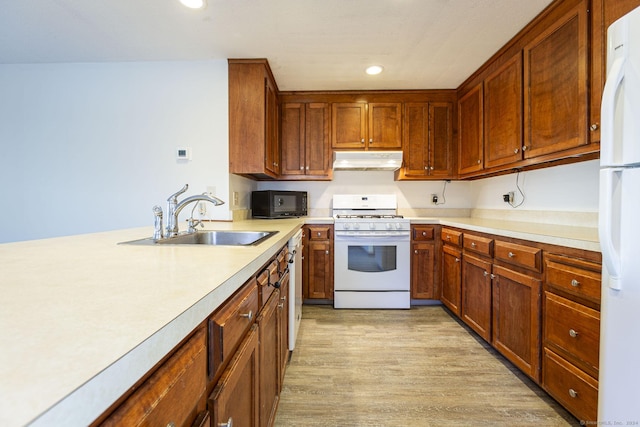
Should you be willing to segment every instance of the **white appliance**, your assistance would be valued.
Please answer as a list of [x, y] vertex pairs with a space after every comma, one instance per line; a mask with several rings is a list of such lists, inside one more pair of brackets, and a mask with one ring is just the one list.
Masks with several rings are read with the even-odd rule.
[[608, 31], [607, 50], [607, 79], [603, 95], [601, 114], [601, 150], [599, 232], [603, 263], [602, 279], [601, 324], [598, 414], [599, 425], [628, 425], [640, 423], [640, 371], [638, 361], [640, 357], [640, 259], [640, 224], [638, 220], [640, 212], [640, 7], [611, 25]]
[[402, 164], [402, 151], [334, 151], [333, 170], [352, 170], [385, 171], [383, 170], [393, 171], [399, 169]]
[[288, 348], [290, 352], [294, 350], [299, 330], [302, 314], [302, 230], [298, 230], [288, 241], [288, 247], [290, 255], [289, 266], [290, 275], [289, 292], [289, 321]]
[[334, 308], [410, 309], [410, 220], [397, 215], [397, 201], [395, 195], [333, 195], [333, 213], [335, 220], [334, 245]]

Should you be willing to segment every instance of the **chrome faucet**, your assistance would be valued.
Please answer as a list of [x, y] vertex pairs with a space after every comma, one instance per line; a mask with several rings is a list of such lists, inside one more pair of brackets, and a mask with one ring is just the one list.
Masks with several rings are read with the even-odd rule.
[[[224, 201], [210, 194], [206, 193], [199, 195], [194, 195], [186, 198], [178, 203], [177, 197], [186, 192], [188, 188], [188, 183], [183, 188], [170, 196], [167, 200], [168, 203], [167, 208], [167, 222], [165, 238], [172, 237], [178, 234], [179, 230], [178, 225], [178, 216], [183, 208], [190, 203], [198, 201], [208, 201], [216, 206], [224, 204]], [[195, 226], [193, 226], [193, 221], [190, 221], [189, 232], [195, 232]]]

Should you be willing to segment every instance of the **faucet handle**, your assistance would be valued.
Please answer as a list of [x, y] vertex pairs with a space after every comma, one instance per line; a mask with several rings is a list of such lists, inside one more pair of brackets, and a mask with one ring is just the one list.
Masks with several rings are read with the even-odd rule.
[[172, 201], [176, 202], [177, 200], [177, 196], [178, 196], [186, 192], [188, 188], [188, 184], [185, 184], [183, 188], [170, 196], [168, 196], [170, 197], [166, 200], [170, 202]]

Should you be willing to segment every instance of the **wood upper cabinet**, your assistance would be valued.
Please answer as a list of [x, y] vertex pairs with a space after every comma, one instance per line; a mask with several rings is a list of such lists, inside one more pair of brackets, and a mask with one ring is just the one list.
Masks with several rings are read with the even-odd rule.
[[268, 64], [267, 60], [259, 60], [229, 59], [229, 172], [259, 179], [269, 179], [278, 177], [280, 167], [279, 162], [280, 152], [278, 142], [278, 89]]
[[481, 82], [461, 97], [458, 102], [458, 146], [458, 174], [463, 175], [483, 170], [483, 86]]
[[414, 177], [438, 179], [446, 179], [454, 177], [454, 153], [452, 137], [453, 131], [452, 117], [453, 105], [448, 102], [426, 102], [422, 103], [405, 103], [403, 119], [403, 175], [401, 179], [405, 177]]
[[331, 165], [330, 134], [330, 109], [328, 103], [282, 103], [281, 110], [281, 177], [285, 179], [330, 179], [332, 170]]
[[213, 426], [230, 425], [239, 425], [253, 427], [259, 426], [259, 410], [258, 377], [259, 367], [258, 344], [258, 325], [253, 325], [250, 331], [224, 372], [210, 396], [208, 402], [211, 413]]
[[523, 84], [522, 55], [520, 52], [484, 80], [484, 167], [489, 168], [512, 163], [522, 159], [523, 136], [522, 117], [522, 98]]
[[492, 345], [520, 369], [535, 381], [540, 383], [540, 355], [541, 345], [540, 341], [541, 327], [541, 297], [542, 281], [534, 277], [513, 271], [500, 266], [493, 265], [493, 332]]
[[588, 81], [588, 20], [587, 1], [583, 0], [572, 9], [558, 19], [524, 47], [524, 140], [525, 158], [531, 158], [582, 146], [589, 143], [588, 136]]
[[402, 103], [358, 103], [332, 103], [332, 118], [331, 143], [333, 149], [362, 149], [367, 150], [402, 149], [401, 123]]
[[333, 300], [334, 284], [334, 250], [333, 225], [327, 224], [304, 225], [303, 232], [303, 298], [306, 300]]

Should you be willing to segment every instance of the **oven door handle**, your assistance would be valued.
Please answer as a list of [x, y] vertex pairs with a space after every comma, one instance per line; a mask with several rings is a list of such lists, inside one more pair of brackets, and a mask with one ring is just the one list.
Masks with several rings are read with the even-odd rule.
[[370, 233], [366, 232], [358, 232], [357, 234], [349, 233], [350, 232], [344, 233], [336, 230], [335, 235], [335, 240], [346, 241], [350, 241], [357, 242], [364, 238], [373, 238], [377, 241], [382, 240], [409, 241], [410, 241], [410, 233], [406, 232], [399, 232], [391, 234], [380, 234], [373, 232]]

